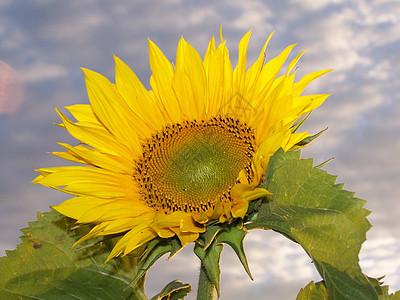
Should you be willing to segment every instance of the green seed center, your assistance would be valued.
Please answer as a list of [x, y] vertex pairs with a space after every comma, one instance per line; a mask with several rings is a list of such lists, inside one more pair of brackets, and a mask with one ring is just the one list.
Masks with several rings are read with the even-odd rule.
[[167, 128], [161, 133], [156, 135], [144, 147], [143, 159], [138, 165], [138, 173], [142, 175], [137, 177], [142, 189], [142, 194], [149, 205], [157, 209], [168, 212], [177, 210], [190, 211], [205, 211], [214, 205], [218, 197], [229, 197], [229, 191], [236, 182], [239, 172], [243, 169], [249, 170], [253, 153], [254, 137], [251, 131], [246, 126], [231, 119], [213, 119], [207, 122], [178, 124]]

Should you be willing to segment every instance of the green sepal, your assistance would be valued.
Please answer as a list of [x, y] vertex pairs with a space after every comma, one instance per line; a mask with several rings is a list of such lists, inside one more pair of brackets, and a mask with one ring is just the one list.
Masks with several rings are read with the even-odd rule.
[[136, 274], [131, 283], [131, 285], [136, 284], [136, 281], [140, 280], [140, 279], [145, 277], [149, 268], [160, 258], [164, 255], [172, 250], [172, 245], [170, 239], [155, 238], [147, 243], [147, 247], [143, 255], [140, 259], [137, 266], [138, 270]]
[[247, 212], [244, 218], [244, 223], [247, 223], [252, 221], [253, 220], [257, 219], [259, 214], [259, 210], [262, 205], [262, 203], [267, 199], [265, 198], [259, 198], [261, 199], [254, 200], [249, 203], [248, 211]]
[[222, 244], [218, 244], [215, 238], [212, 242], [205, 250], [199, 243], [195, 242], [194, 252], [198, 257], [201, 261], [206, 273], [209, 280], [214, 286], [217, 292], [219, 299], [220, 295], [220, 259], [223, 246]]
[[317, 168], [321, 168], [333, 160], [335, 158], [331, 157], [333, 158], [330, 158], [327, 160], [316, 166], [314, 167]]
[[202, 246], [204, 249], [205, 250], [211, 245], [215, 238], [222, 229], [223, 231], [223, 228], [220, 223], [215, 225], [207, 226], [206, 231], [202, 234], [201, 235], [201, 239]]
[[179, 240], [176, 236], [173, 237], [169, 239], [169, 240], [171, 244], [171, 248], [169, 258], [168, 256], [168, 260], [172, 258], [175, 255], [181, 250], [183, 249], [183, 248]]
[[75, 221], [64, 216], [53, 210], [49, 213], [37, 213], [38, 221], [28, 223], [29, 227], [21, 230], [24, 234], [21, 238], [22, 243], [18, 245], [16, 249], [11, 251], [6, 251], [7, 257], [0, 257], [0, 299], [121, 299], [147, 299], [144, 293], [144, 277], [137, 281], [135, 285], [129, 286], [136, 273], [137, 257], [130, 257], [114, 258], [106, 264], [104, 263], [116, 242], [115, 238], [103, 242], [92, 247], [86, 247], [86, 241], [79, 250], [71, 247], [78, 239], [89, 231], [89, 226], [77, 228], [72, 231]]
[[316, 134], [309, 136], [305, 138], [293, 146], [290, 150], [296, 150], [304, 147], [313, 141], [313, 140], [317, 138], [329, 128], [325, 128]]
[[371, 226], [366, 217], [370, 212], [364, 208], [365, 201], [354, 197], [354, 193], [342, 190], [343, 185], [334, 183], [337, 178], [320, 169], [313, 167], [312, 159], [300, 159], [300, 152], [290, 151], [286, 153], [281, 148], [272, 156], [266, 171], [266, 177], [262, 187], [271, 192], [267, 199], [262, 199], [257, 208], [258, 215], [245, 225], [247, 229], [272, 229], [283, 234], [301, 245], [311, 258], [315, 266], [325, 282], [330, 295], [332, 299], [378, 299], [375, 290], [367, 279], [362, 273], [358, 261], [358, 254], [362, 244], [366, 238], [366, 233]]
[[188, 284], [184, 284], [180, 281], [178, 280], [174, 280], [168, 284], [162, 289], [160, 293], [154, 296], [151, 300], [175, 300], [182, 299], [189, 294], [192, 290], [190, 285]]
[[295, 133], [308, 118], [311, 114], [311, 112], [309, 112], [306, 116], [296, 123], [292, 125], [291, 129], [292, 133]]
[[225, 230], [220, 232], [216, 237], [217, 244], [225, 243], [232, 247], [232, 248], [237, 255], [246, 272], [249, 276], [252, 281], [253, 279], [248, 264], [245, 254], [243, 246], [243, 241], [248, 231], [242, 227], [244, 226], [236, 227], [238, 226], [231, 226]]

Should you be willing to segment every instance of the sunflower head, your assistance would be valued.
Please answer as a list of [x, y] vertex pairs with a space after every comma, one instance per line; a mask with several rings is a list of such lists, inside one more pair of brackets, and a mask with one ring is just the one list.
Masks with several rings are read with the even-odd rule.
[[79, 166], [41, 168], [35, 182], [74, 195], [71, 199], [54, 207], [57, 211], [82, 223], [94, 224], [94, 228], [77, 242], [113, 234], [122, 235], [108, 258], [128, 253], [156, 237], [165, 238], [178, 237], [182, 247], [197, 239], [211, 221], [223, 223], [233, 219], [245, 217], [250, 201], [268, 195], [268, 191], [260, 187], [270, 156], [280, 148], [287, 150], [298, 147], [310, 135], [295, 132], [293, 124], [322, 103], [328, 95], [301, 95], [306, 86], [313, 80], [330, 70], [314, 72], [295, 82], [293, 68], [303, 52], [292, 61], [283, 76], [278, 74], [294, 45], [287, 47], [281, 54], [265, 63], [264, 54], [270, 36], [256, 61], [248, 69], [246, 59], [250, 31], [241, 39], [237, 66], [233, 70], [224, 39], [217, 48], [212, 37], [203, 60], [192, 46], [182, 38], [179, 42], [175, 63], [171, 64], [156, 45], [149, 40], [150, 65], [152, 72], [150, 82], [151, 90], [146, 89], [127, 65], [115, 56], [116, 73], [115, 84], [98, 73], [84, 69], [90, 104], [66, 107], [77, 121], [72, 121], [57, 110], [62, 120], [61, 126], [82, 143], [76, 146], [60, 143], [68, 151], [52, 153], [83, 165]]

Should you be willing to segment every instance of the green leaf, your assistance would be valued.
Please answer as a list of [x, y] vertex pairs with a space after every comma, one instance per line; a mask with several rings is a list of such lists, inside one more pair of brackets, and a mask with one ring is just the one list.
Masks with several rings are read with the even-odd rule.
[[[325, 285], [324, 280], [316, 283], [311, 282], [305, 287], [300, 290], [295, 300], [329, 300], [331, 299]], [[367, 278], [371, 283], [375, 289], [378, 295], [379, 300], [400, 300], [400, 291], [398, 291], [394, 294], [388, 294], [389, 286], [383, 285], [379, 280], [383, 278], [374, 279], [376, 278]]]
[[[390, 294], [389, 297], [390, 300], [400, 300], [400, 290], [396, 291], [394, 294]], [[382, 298], [378, 299], [381, 300], [386, 299], [384, 298], [380, 299]]]
[[387, 286], [380, 286], [378, 290], [377, 291], [379, 300], [399, 300], [400, 298], [400, 291], [398, 291], [394, 294], [390, 294], [389, 296], [389, 286], [385, 285]]
[[205, 250], [199, 243], [195, 243], [194, 252], [198, 257], [201, 261], [203, 266], [204, 267], [208, 278], [211, 283], [215, 286], [219, 298], [220, 295], [220, 263], [219, 265], [222, 249], [223, 249], [223, 245], [217, 243], [215, 239], [214, 239], [210, 246]]
[[358, 255], [362, 244], [366, 238], [366, 233], [371, 226], [366, 217], [370, 212], [363, 208], [365, 201], [354, 197], [353, 193], [343, 190], [343, 185], [334, 184], [337, 178], [318, 168], [313, 168], [311, 159], [300, 159], [300, 152], [290, 151], [286, 153], [280, 148], [273, 156], [266, 171], [266, 179], [262, 186], [272, 193], [267, 200], [259, 200], [258, 213], [246, 227], [250, 229], [260, 228], [265, 229], [272, 229], [281, 233], [300, 244], [312, 259], [315, 266], [325, 282], [330, 295], [332, 299], [378, 299], [377, 293], [366, 277], [362, 273], [358, 263]]
[[191, 292], [191, 286], [188, 284], [183, 284], [181, 281], [175, 280], [165, 286], [160, 293], [154, 296], [151, 300], [174, 300], [183, 299], [187, 294]]
[[327, 290], [323, 282], [319, 282], [315, 283], [312, 280], [308, 285], [300, 290], [296, 298], [296, 300], [330, 300], [330, 298]]
[[144, 293], [144, 278], [128, 289], [128, 287], [135, 275], [138, 258], [132, 257], [116, 258], [105, 264], [104, 263], [115, 241], [111, 240], [102, 242], [94, 247], [82, 247], [78, 250], [71, 247], [78, 238], [88, 232], [89, 227], [80, 227], [71, 232], [74, 221], [61, 215], [54, 211], [47, 213], [38, 213], [38, 221], [29, 223], [29, 227], [21, 230], [25, 234], [21, 238], [22, 244], [17, 245], [17, 250], [7, 251], [7, 257], [0, 257], [0, 299], [7, 299], [123, 299], [147, 299]]
[[400, 290], [396, 292], [393, 294], [389, 294], [389, 286], [385, 285], [384, 286], [382, 281], [381, 281], [384, 277], [385, 276], [378, 278], [372, 278], [368, 277], [368, 279], [371, 283], [375, 289], [378, 295], [378, 299], [381, 300], [400, 300]]

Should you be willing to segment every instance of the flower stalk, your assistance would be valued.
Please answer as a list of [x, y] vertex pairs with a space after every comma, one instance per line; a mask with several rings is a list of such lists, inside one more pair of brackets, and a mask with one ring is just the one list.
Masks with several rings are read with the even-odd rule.
[[197, 298], [199, 300], [213, 300], [215, 299], [216, 289], [214, 285], [209, 279], [206, 272], [205, 266], [201, 262], [198, 285]]

